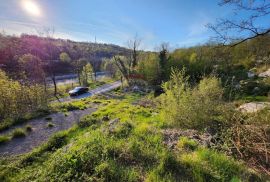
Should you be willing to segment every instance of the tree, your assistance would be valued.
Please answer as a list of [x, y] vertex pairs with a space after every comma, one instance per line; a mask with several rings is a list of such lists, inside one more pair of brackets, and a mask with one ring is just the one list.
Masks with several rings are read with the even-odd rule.
[[127, 44], [129, 49], [131, 50], [131, 53], [129, 59], [130, 59], [129, 62], [129, 67], [133, 70], [134, 70], [138, 63], [138, 50], [141, 43], [141, 41], [137, 35], [137, 33], [134, 38], [134, 39], [129, 40]]
[[55, 32], [54, 28], [48, 28], [44, 27], [42, 31], [40, 31], [40, 34], [45, 35], [47, 44], [46, 43], [47, 47], [46, 47], [49, 59], [50, 62], [47, 64], [47, 68], [49, 75], [51, 78], [53, 82], [54, 86], [54, 96], [59, 100], [57, 96], [57, 90], [56, 77], [55, 79], [56, 73], [56, 67], [55, 67], [57, 63], [56, 62], [53, 58], [54, 58], [55, 49], [57, 49], [57, 47], [53, 44], [52, 40]]
[[102, 60], [102, 70], [107, 72], [109, 73], [111, 77], [115, 77], [117, 73], [117, 68], [112, 59], [110, 59], [106, 58]]
[[156, 53], [145, 53], [142, 59], [142, 60], [139, 61], [138, 66], [138, 71], [144, 78], [149, 84], [154, 85], [159, 84], [160, 82], [160, 64], [158, 56]]
[[70, 56], [65, 52], [62, 52], [59, 57], [61, 61], [66, 62], [70, 62], [71, 60]]
[[126, 79], [126, 80], [129, 85], [129, 78], [131, 71], [131, 69], [129, 59], [128, 59], [124, 56], [114, 56], [113, 59], [113, 61], [117, 67], [119, 71], [120, 71], [122, 76]]
[[160, 77], [160, 83], [164, 80], [166, 79], [166, 67], [165, 69], [168, 59], [168, 53], [169, 55], [168, 48], [168, 43], [162, 43], [159, 49], [160, 49], [159, 55], [160, 63], [161, 74]]
[[[231, 46], [235, 46], [244, 42], [251, 39], [265, 35], [270, 34], [270, 24], [265, 25], [261, 23], [263, 18], [270, 18], [270, 4], [269, 0], [260, 0], [262, 1], [254, 0], [222, 0], [219, 4], [222, 6], [227, 5], [231, 5], [235, 7], [235, 12], [234, 10], [235, 17], [232, 19], [220, 19], [214, 24], [209, 24], [208, 27], [213, 30], [217, 34], [213, 38], [215, 41], [222, 42], [223, 45], [230, 43], [232, 43]], [[238, 17], [247, 17], [241, 19]]]
[[21, 73], [21, 78], [28, 82], [33, 83], [41, 83], [43, 82], [45, 78], [45, 74], [43, 69], [42, 66], [41, 61], [38, 57], [34, 56], [31, 54], [24, 54], [19, 58], [19, 62]]
[[81, 78], [81, 74], [83, 67], [87, 64], [87, 60], [84, 58], [80, 58], [80, 59], [73, 61], [72, 64], [74, 68], [75, 73], [76, 73], [78, 78], [79, 84], [80, 86], [82, 83]]
[[90, 78], [93, 82], [93, 75], [92, 77], [93, 73], [93, 68], [91, 64], [89, 63], [88, 63], [84, 66], [83, 66], [81, 74], [81, 78], [83, 85], [87, 86], [89, 84], [89, 80]]

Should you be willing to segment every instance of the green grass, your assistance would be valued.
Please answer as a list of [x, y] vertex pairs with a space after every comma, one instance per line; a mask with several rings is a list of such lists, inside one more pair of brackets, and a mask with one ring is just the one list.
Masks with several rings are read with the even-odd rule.
[[[230, 158], [223, 154], [207, 149], [201, 147], [194, 141], [185, 138], [181, 138], [177, 146], [179, 150], [174, 152], [168, 149], [163, 143], [163, 137], [160, 130], [164, 127], [164, 121], [162, 121], [157, 109], [153, 108], [145, 108], [131, 103], [143, 96], [136, 94], [130, 94], [121, 100], [113, 99], [101, 100], [103, 105], [94, 113], [83, 118], [80, 123], [67, 131], [58, 133], [52, 137], [49, 141], [30, 153], [20, 157], [6, 165], [0, 166], [0, 181], [110, 181], [176, 181], [180, 179], [187, 181], [223, 181], [238, 180], [247, 181], [251, 173], [247, 169], [245, 166]], [[102, 121], [103, 116], [109, 116], [110, 121]], [[118, 121], [113, 122], [111, 121], [119, 117]]]
[[12, 133], [12, 138], [16, 138], [25, 137], [26, 135], [26, 133], [24, 129], [19, 128], [15, 129]]
[[65, 113], [70, 111], [77, 110], [82, 110], [87, 109], [88, 105], [89, 107], [88, 103], [82, 100], [78, 100], [78, 101], [69, 102], [67, 103], [63, 103], [55, 104], [53, 107], [57, 110], [62, 111], [60, 112], [65, 112]]
[[269, 102], [270, 100], [270, 98], [266, 96], [243, 96], [237, 99], [238, 100], [242, 100], [244, 102]]
[[0, 145], [3, 144], [8, 143], [6, 142], [10, 141], [10, 137], [6, 136], [0, 136]]
[[177, 146], [179, 150], [178, 157], [181, 162], [185, 165], [191, 167], [192, 171], [193, 179], [196, 181], [205, 181], [205, 177], [207, 177], [209, 181], [231, 181], [232, 179], [236, 180], [245, 179], [245, 177], [250, 175], [244, 166], [244, 165], [223, 154], [217, 152], [200, 146], [194, 141], [186, 138], [181, 138], [179, 141]]
[[50, 121], [47, 125], [48, 128], [50, 128], [54, 127], [54, 124], [51, 122]]
[[31, 113], [27, 113], [23, 116], [20, 118], [8, 118], [4, 119], [1, 121], [0, 122], [0, 131], [6, 130], [7, 129], [11, 127], [12, 126], [18, 125], [26, 122], [32, 119], [33, 119], [45, 116], [51, 113], [52, 112], [54, 112], [49, 108], [45, 109], [38, 110], [35, 112]]

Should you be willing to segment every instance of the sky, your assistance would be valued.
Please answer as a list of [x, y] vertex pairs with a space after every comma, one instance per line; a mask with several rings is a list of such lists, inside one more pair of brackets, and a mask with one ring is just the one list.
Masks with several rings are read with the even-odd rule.
[[219, 0], [0, 0], [0, 30], [4, 30], [8, 34], [14, 34], [18, 35], [22, 33], [33, 34], [37, 34], [37, 30], [41, 30], [45, 27], [55, 29], [54, 37], [59, 38], [69, 39], [77, 41], [87, 41], [94, 42], [95, 40], [100, 43], [110, 43], [125, 46], [127, 41], [137, 35], [142, 41], [141, 49], [150, 50], [154, 50], [161, 42], [168, 42], [173, 47], [186, 47], [207, 42], [213, 33], [204, 26], [209, 23], [213, 23], [219, 18], [231, 16], [233, 10], [229, 7], [222, 7], [218, 5]]

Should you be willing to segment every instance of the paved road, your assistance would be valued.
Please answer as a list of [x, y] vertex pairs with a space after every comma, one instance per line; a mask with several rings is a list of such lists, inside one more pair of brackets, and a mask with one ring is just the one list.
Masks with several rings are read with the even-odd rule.
[[117, 88], [121, 86], [121, 81], [116, 81], [116, 82], [108, 84], [106, 84], [95, 89], [91, 90], [88, 92], [84, 94], [78, 96], [62, 98], [59, 100], [62, 102], [71, 101], [73, 100], [86, 98], [91, 96], [107, 92]]

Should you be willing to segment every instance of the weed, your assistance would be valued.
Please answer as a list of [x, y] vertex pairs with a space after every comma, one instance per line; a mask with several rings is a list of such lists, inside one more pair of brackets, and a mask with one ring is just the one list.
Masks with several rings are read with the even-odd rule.
[[48, 129], [49, 128], [50, 128], [54, 127], [54, 123], [50, 122], [47, 124]]
[[92, 125], [97, 123], [97, 119], [95, 118], [91, 115], [88, 115], [86, 116], [81, 119], [80, 120], [78, 124], [79, 127], [82, 128], [88, 127]]
[[22, 128], [19, 128], [15, 129], [12, 133], [12, 138], [14, 138], [25, 137], [26, 135], [26, 134], [25, 130], [21, 129]]
[[0, 145], [6, 143], [10, 140], [10, 137], [6, 136], [0, 136]]

